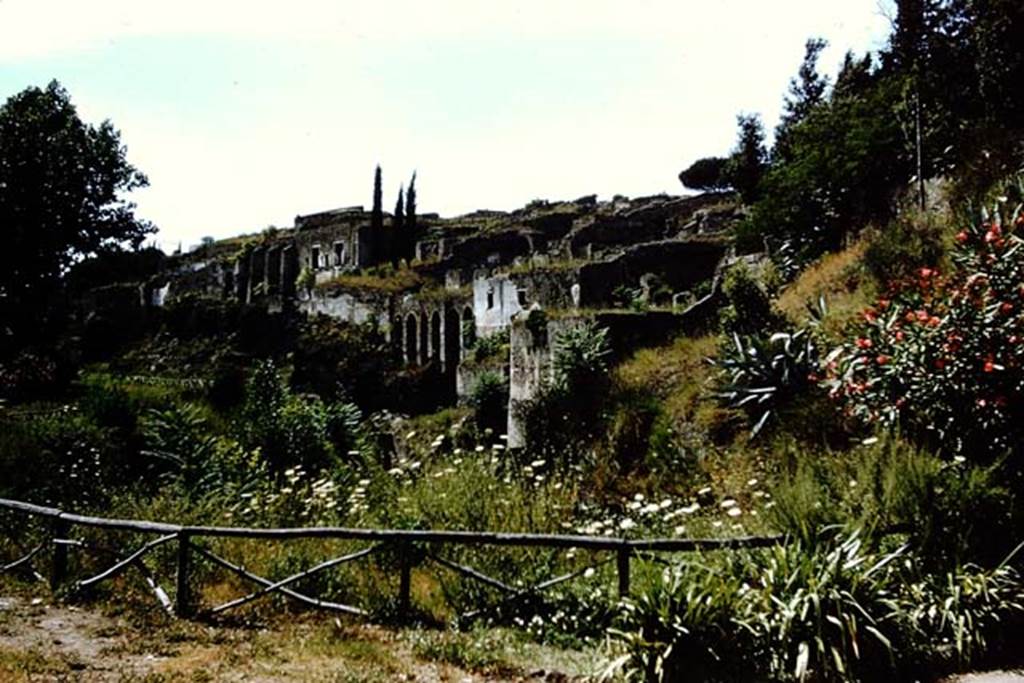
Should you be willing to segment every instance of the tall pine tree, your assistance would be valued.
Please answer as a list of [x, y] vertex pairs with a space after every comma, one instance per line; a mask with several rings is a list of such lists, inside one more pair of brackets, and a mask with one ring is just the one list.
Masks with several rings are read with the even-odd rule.
[[785, 99], [783, 112], [776, 130], [773, 158], [786, 159], [790, 152], [792, 130], [809, 115], [814, 108], [823, 102], [828, 86], [828, 80], [818, 72], [817, 65], [820, 54], [827, 45], [827, 41], [820, 38], [808, 39], [805, 45], [805, 54], [797, 75], [790, 81], [788, 94]]

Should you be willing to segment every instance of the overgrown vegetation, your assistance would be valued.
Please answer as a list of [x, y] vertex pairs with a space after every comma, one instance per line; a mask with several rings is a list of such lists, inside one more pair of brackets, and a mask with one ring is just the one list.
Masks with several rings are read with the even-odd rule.
[[[632, 680], [924, 680], [1013, 657], [1024, 619], [1019, 529], [1024, 518], [1020, 396], [1024, 388], [1024, 185], [991, 182], [1020, 166], [1019, 95], [1021, 10], [1013, 3], [900, 2], [890, 45], [878, 56], [847, 56], [833, 85], [816, 70], [823, 42], [809, 40], [770, 152], [757, 115], [744, 115], [731, 157], [705, 159], [680, 174], [685, 183], [740, 193], [748, 218], [734, 236], [744, 257], [730, 263], [712, 300], [720, 308], [673, 341], [623, 357], [613, 355], [610, 331], [572, 315], [531, 309], [522, 321], [523, 349], [504, 332], [478, 339], [460, 329], [461, 368], [471, 380], [463, 405], [454, 406], [437, 363], [403, 369], [385, 331], [185, 296], [144, 320], [102, 311], [47, 348], [19, 347], [0, 367], [0, 495], [108, 515], [211, 524], [320, 525], [661, 537], [779, 535], [765, 548], [633, 559], [632, 596], [618, 600], [615, 568], [600, 555], [572, 549], [408, 547], [418, 654], [488, 673], [504, 671], [493, 627], [513, 626], [523, 640], [573, 647], [605, 645], [607, 675]], [[305, 579], [301, 588], [336, 601], [359, 604], [381, 623], [396, 619], [398, 550], [389, 546], [368, 562]], [[357, 544], [317, 540], [274, 545], [219, 538], [209, 548], [264, 576], [283, 577]], [[382, 296], [424, 287], [422, 269], [389, 264], [319, 285]], [[512, 406], [526, 446], [507, 447], [508, 365], [514, 351], [540, 358], [534, 397]], [[211, 566], [196, 572], [197, 598], [211, 605], [243, 590], [237, 580]], [[44, 532], [3, 515], [0, 550], [5, 558], [32, 546]], [[428, 560], [433, 552], [525, 592], [511, 599]], [[651, 297], [625, 287], [620, 302], [640, 312], [669, 294], [648, 280]], [[541, 595], [524, 589], [568, 571], [579, 577]], [[257, 602], [242, 618], [263, 620], [282, 605]], [[130, 610], [141, 602], [140, 588], [120, 578]], [[152, 557], [162, 572], [174, 565], [170, 551]], [[75, 570], [99, 570], [100, 562], [82, 556]], [[317, 290], [311, 270], [303, 272], [299, 289]], [[415, 216], [411, 182], [403, 219]], [[124, 272], [149, 268], [142, 256]], [[46, 668], [26, 658], [18, 669]]]

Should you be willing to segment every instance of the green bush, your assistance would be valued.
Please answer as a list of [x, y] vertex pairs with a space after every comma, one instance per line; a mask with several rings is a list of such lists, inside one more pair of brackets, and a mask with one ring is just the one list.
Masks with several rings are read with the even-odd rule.
[[603, 413], [610, 386], [608, 366], [611, 353], [607, 328], [599, 328], [591, 323], [563, 330], [555, 339], [552, 361], [552, 381], [545, 384], [531, 400], [517, 402], [514, 409], [526, 440], [525, 453], [549, 459], [561, 466], [577, 464], [601, 434]]
[[[651, 451], [659, 447], [664, 457], [672, 448], [666, 433], [662, 411], [658, 400], [651, 394], [635, 391], [618, 392], [611, 407], [607, 427], [607, 441], [609, 454], [620, 470], [624, 472], [643, 462]], [[656, 432], [656, 425], [662, 429]]]
[[837, 534], [826, 542], [809, 547], [797, 542], [738, 558], [716, 562], [709, 558], [663, 571], [661, 581], [643, 589], [637, 597], [625, 600], [621, 622], [612, 634], [616, 648], [623, 652], [609, 668], [625, 675], [626, 680], [669, 681], [687, 679], [717, 681], [755, 680], [855, 680], [894, 672], [893, 641], [885, 632], [893, 616], [891, 603], [903, 582], [901, 564], [905, 548], [885, 554], [869, 551], [857, 532]]
[[809, 544], [797, 541], [730, 559], [706, 557], [663, 572], [660, 581], [640, 587], [638, 595], [625, 600], [617, 627], [610, 633], [614, 656], [606, 674], [642, 681], [707, 680], [713, 681], [764, 680], [792, 681], [921, 680], [975, 665], [1013, 643], [1024, 620], [1024, 585], [1016, 571], [1005, 564], [989, 570], [970, 565], [937, 574], [923, 572], [908, 545], [881, 551], [858, 532], [836, 531]]
[[471, 390], [467, 401], [473, 412], [473, 418], [479, 432], [484, 434], [488, 429], [494, 434], [501, 434], [505, 432], [507, 419], [508, 392], [508, 382], [501, 373], [490, 371], [484, 371], [477, 378]]
[[727, 302], [720, 312], [720, 318], [723, 329], [728, 333], [749, 334], [758, 334], [775, 329], [779, 329], [785, 325], [785, 320], [773, 310], [768, 294], [745, 263], [741, 262], [728, 269], [722, 283], [722, 291]]
[[112, 430], [100, 427], [69, 405], [58, 409], [42, 410], [37, 414], [5, 419], [0, 428], [0, 496], [60, 507], [71, 510], [87, 510], [108, 500], [114, 489], [139, 477], [139, 469], [120, 452]]
[[618, 656], [610, 662], [604, 674], [608, 679], [618, 675], [628, 681], [675, 681], [679, 680], [722, 681], [757, 678], [755, 637], [751, 631], [739, 628], [736, 619], [743, 609], [745, 586], [742, 575], [697, 561], [666, 569], [648, 585], [639, 587], [638, 596], [624, 600], [620, 617], [609, 633]]
[[901, 279], [912, 275], [924, 267], [934, 268], [942, 264], [952, 243], [945, 221], [930, 213], [921, 214], [914, 212], [909, 212], [890, 222], [885, 228], [871, 231], [868, 236], [864, 259], [864, 265], [877, 281], [884, 283], [894, 279]]
[[245, 402], [243, 406], [240, 433], [243, 444], [250, 449], [259, 448], [261, 454], [271, 471], [279, 473], [289, 466], [299, 465], [312, 472], [333, 468], [351, 459], [350, 453], [357, 451], [360, 445], [359, 422], [360, 413], [355, 406], [343, 403], [326, 403], [318, 397], [309, 395], [292, 395], [272, 361], [264, 361], [256, 365], [247, 385]]
[[202, 408], [194, 404], [182, 403], [161, 410], [151, 409], [141, 418], [141, 430], [146, 442], [146, 449], [142, 453], [153, 460], [153, 473], [160, 477], [161, 482], [176, 487], [178, 497], [196, 501], [208, 495], [224, 494], [236, 488], [245, 488], [265, 475], [265, 470], [253, 453], [246, 452], [239, 443], [229, 437], [215, 434]]
[[842, 453], [806, 452], [806, 447], [791, 443], [783, 457], [784, 477], [772, 488], [773, 504], [766, 512], [771, 526], [805, 543], [814, 543], [820, 529], [833, 525], [853, 525], [872, 537], [897, 530], [903, 533], [924, 567], [941, 571], [971, 562], [992, 567], [1003, 558], [1014, 541], [1014, 503], [1004, 472], [995, 467], [972, 465], [963, 460], [948, 463], [899, 438], [885, 435], [864, 446]]
[[486, 363], [489, 361], [497, 359], [507, 361], [510, 341], [509, 331], [506, 329], [484, 337], [474, 337], [470, 348], [472, 352], [471, 358], [477, 363]]
[[53, 352], [26, 350], [0, 364], [0, 399], [18, 401], [23, 401], [51, 397], [65, 389], [71, 378], [73, 369]]
[[908, 652], [908, 658], [921, 670], [961, 671], [982, 663], [994, 653], [1011, 652], [1017, 646], [1024, 621], [1024, 585], [1017, 570], [1005, 563], [991, 569], [985, 569], [973, 564], [908, 583], [894, 605], [905, 618], [919, 647], [917, 652]]
[[555, 384], [570, 393], [578, 393], [584, 395], [592, 391], [603, 391], [607, 386], [611, 349], [608, 337], [608, 329], [599, 327], [591, 322], [580, 326], [571, 327], [559, 333], [555, 340], [552, 366]]

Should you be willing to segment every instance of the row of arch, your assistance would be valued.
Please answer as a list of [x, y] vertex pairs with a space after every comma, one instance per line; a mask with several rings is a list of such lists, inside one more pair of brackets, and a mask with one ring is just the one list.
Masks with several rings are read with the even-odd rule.
[[299, 271], [298, 264], [298, 252], [292, 244], [283, 245], [256, 246], [240, 256], [229, 269], [224, 271], [222, 279], [222, 288], [225, 296], [234, 296], [238, 301], [251, 303], [263, 296], [280, 296], [290, 298], [296, 295], [296, 279]]
[[443, 372], [454, 370], [460, 360], [464, 359], [469, 349], [475, 341], [475, 320], [472, 308], [467, 305], [460, 311], [452, 306], [446, 306], [430, 311], [410, 311], [401, 318], [397, 327], [400, 335], [399, 344], [404, 362], [408, 365], [421, 366], [430, 363], [438, 364]]

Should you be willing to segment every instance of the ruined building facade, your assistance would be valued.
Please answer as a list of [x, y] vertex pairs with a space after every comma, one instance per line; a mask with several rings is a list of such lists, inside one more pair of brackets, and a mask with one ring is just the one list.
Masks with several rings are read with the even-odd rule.
[[[684, 323], [694, 304], [712, 295], [715, 276], [729, 250], [722, 233], [738, 218], [735, 204], [728, 195], [708, 194], [692, 197], [660, 196], [599, 202], [592, 196], [564, 202], [539, 201], [513, 212], [480, 211], [447, 220], [432, 214], [419, 216], [417, 234], [404, 233], [388, 215], [375, 227], [370, 213], [357, 206], [297, 216], [292, 227], [215, 243], [178, 257], [173, 267], [145, 284], [144, 303], [156, 307], [185, 294], [219, 297], [268, 308], [326, 315], [349, 322], [376, 325], [392, 344], [396, 354], [409, 366], [429, 366], [464, 392], [473, 386], [472, 372], [461, 367], [474, 340], [509, 329], [531, 309], [550, 311], [563, 319], [581, 319], [623, 308], [635, 314], [622, 324], [654, 331]], [[514, 397], [530, 396], [545, 372], [545, 349], [523, 347], [529, 335], [512, 334], [513, 356], [507, 369]], [[656, 326], [641, 320], [637, 311], [646, 311], [658, 319]]]

